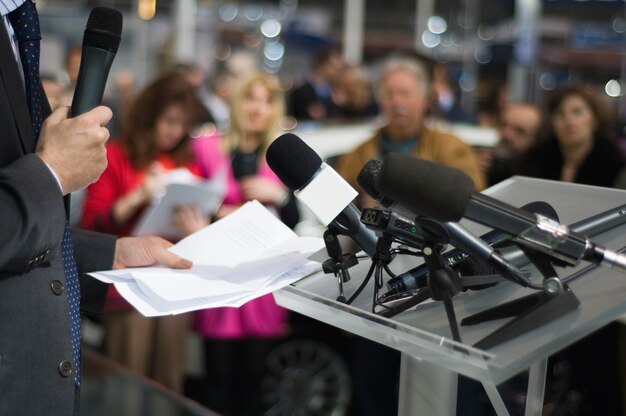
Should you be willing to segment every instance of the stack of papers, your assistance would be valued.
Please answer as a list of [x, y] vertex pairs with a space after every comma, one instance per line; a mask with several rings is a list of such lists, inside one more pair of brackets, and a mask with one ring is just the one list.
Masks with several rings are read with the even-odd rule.
[[161, 267], [133, 268], [89, 273], [104, 282], [113, 284], [123, 297], [145, 316], [156, 316], [181, 313], [199, 309], [226, 306], [238, 307], [251, 300], [279, 289], [321, 269], [321, 264], [308, 258], [324, 247], [323, 239], [315, 237], [299, 237], [257, 201], [251, 201], [226, 217], [189, 236], [169, 249], [173, 252], [194, 262], [190, 270], [177, 270]]

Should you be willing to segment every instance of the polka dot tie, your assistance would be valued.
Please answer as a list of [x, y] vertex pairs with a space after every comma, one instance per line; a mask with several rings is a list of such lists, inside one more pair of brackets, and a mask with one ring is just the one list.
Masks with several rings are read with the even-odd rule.
[[80, 386], [80, 284], [77, 270], [74, 258], [74, 252], [68, 223], [66, 223], [62, 244], [62, 255], [64, 266], [66, 285], [68, 296], [70, 309], [71, 329], [71, 339], [73, 356], [75, 373], [75, 379], [77, 386]]
[[[44, 97], [39, 74], [40, 44], [41, 37], [38, 17], [35, 4], [28, 0], [24, 4], [12, 12], [8, 16], [17, 38], [24, 75], [25, 90], [30, 111], [34, 137], [38, 138], [43, 121], [43, 114], [42, 101]], [[75, 264], [73, 246], [68, 223], [66, 222], [62, 243], [62, 254], [67, 292], [70, 310], [71, 328], [71, 340], [75, 374], [75, 384], [80, 387], [80, 286], [77, 269]]]
[[28, 0], [21, 6], [12, 12], [8, 16], [17, 38], [20, 56], [24, 72], [25, 89], [30, 111], [33, 127], [33, 134], [36, 139], [39, 135], [43, 121], [42, 99], [43, 93], [39, 73], [40, 43], [41, 37], [37, 12], [34, 4]]

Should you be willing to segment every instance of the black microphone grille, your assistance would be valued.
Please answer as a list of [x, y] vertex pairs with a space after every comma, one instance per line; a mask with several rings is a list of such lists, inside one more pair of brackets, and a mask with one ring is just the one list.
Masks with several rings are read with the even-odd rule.
[[90, 46], [108, 50], [114, 53], [117, 52], [121, 39], [121, 35], [123, 27], [123, 17], [120, 11], [111, 8], [103, 7], [95, 7], [92, 10], [88, 19], [84, 35], [83, 46]]
[[378, 191], [375, 186], [378, 177], [382, 168], [382, 161], [374, 159], [372, 159], [365, 164], [357, 177], [357, 182], [362, 189], [371, 197], [386, 207], [389, 207], [393, 202], [391, 199], [385, 196]]
[[389, 153], [384, 160], [381, 171], [376, 184], [376, 189], [385, 195], [420, 214], [442, 222], [457, 221], [462, 217], [472, 195], [473, 191], [473, 181], [464, 173], [457, 169], [437, 163], [417, 158], [406, 154]]
[[273, 141], [268, 148], [266, 154], [266, 160], [269, 166], [280, 179], [289, 189], [296, 190], [303, 188], [315, 175], [322, 163], [321, 157], [301, 139], [297, 136], [291, 133], [287, 133], [282, 135]]
[[359, 173], [357, 177], [357, 182], [370, 196], [374, 197], [374, 195], [379, 193], [374, 186], [376, 179], [380, 172], [382, 165], [382, 161], [374, 159], [367, 162], [362, 168]]

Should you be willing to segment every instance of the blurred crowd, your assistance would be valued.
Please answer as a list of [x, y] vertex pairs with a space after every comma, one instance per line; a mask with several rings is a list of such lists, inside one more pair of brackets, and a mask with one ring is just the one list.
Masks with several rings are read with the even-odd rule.
[[[296, 200], [268, 167], [264, 157], [267, 147], [280, 133], [311, 123], [320, 128], [326, 125], [370, 123], [373, 135], [364, 138], [356, 148], [331, 160], [337, 171], [360, 192], [357, 204], [362, 208], [377, 204], [357, 186], [356, 175], [369, 159], [381, 159], [390, 152], [405, 153], [458, 168], [471, 177], [477, 192], [516, 175], [591, 185], [626, 189], [626, 173], [621, 135], [611, 109], [598, 92], [583, 84], [558, 85], [542, 103], [508, 101], [505, 86], [477, 113], [465, 110], [445, 65], [428, 62], [416, 56], [393, 56], [370, 65], [346, 64], [338, 48], [322, 48], [313, 53], [307, 77], [287, 88], [279, 77], [251, 67], [238, 72], [225, 68], [210, 73], [196, 63], [179, 63], [165, 68], [146, 85], [135, 85], [131, 72], [119, 72], [111, 82], [114, 88], [105, 101], [115, 112], [108, 149], [108, 168], [98, 181], [73, 197], [72, 220], [84, 228], [129, 236], [143, 212], [182, 168], [197, 180], [222, 181], [227, 193], [218, 211], [207, 214], [194, 205], [180, 205], [170, 218], [177, 232], [166, 237], [174, 242], [226, 216], [246, 201], [257, 199], [293, 229], [302, 217]], [[269, 409], [262, 387], [269, 354], [292, 333], [296, 316], [276, 304], [271, 293], [239, 308], [221, 308], [162, 318], [143, 318], [111, 287], [104, 319], [94, 322], [103, 328], [105, 338], [94, 346], [127, 367], [226, 415], [261, 415]], [[618, 351], [619, 324], [613, 323], [552, 357], [555, 369], [566, 367], [570, 370], [550, 375], [546, 402], [550, 409], [575, 409], [571, 413], [554, 412], [549, 414], [620, 414], [622, 391], [617, 363], [622, 358]], [[399, 356], [397, 352], [337, 330], [335, 336], [349, 339], [348, 364], [353, 374], [353, 398], [345, 414], [364, 415], [397, 414]], [[80, 61], [80, 47], [67, 50], [66, 81], [44, 75], [44, 86], [52, 107], [70, 104]], [[186, 369], [189, 333], [202, 338], [204, 370], [200, 388], [191, 388]], [[450, 132], [456, 122], [498, 132], [494, 146], [475, 146]], [[475, 390], [481, 390], [469, 382], [459, 387], [459, 414], [490, 414], [490, 407], [477, 408]], [[592, 368], [581, 360], [582, 348], [602, 358]], [[505, 397], [513, 401], [520, 392], [514, 382], [507, 384]]]

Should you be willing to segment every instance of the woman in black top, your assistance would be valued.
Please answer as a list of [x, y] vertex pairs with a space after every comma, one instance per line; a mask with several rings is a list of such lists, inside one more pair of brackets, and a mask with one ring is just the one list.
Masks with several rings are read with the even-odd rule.
[[[623, 157], [613, 139], [611, 113], [601, 100], [589, 90], [581, 86], [567, 85], [554, 90], [546, 102], [545, 119], [548, 125], [544, 128], [545, 137], [522, 158], [518, 174], [546, 179], [606, 187], [623, 187], [618, 180], [624, 177], [625, 165]], [[621, 407], [620, 364], [619, 335], [622, 331], [622, 324], [613, 322], [571, 345], [550, 358], [550, 369], [546, 391], [546, 407], [554, 409], [574, 409], [573, 414], [622, 414]]]
[[613, 140], [612, 119], [610, 112], [599, 98], [584, 87], [569, 85], [556, 89], [549, 97], [546, 104], [546, 117], [547, 125], [544, 129], [545, 137], [523, 157], [518, 173], [522, 175], [554, 180], [606, 187], [618, 187], [616, 182], [625, 164], [619, 149]]

